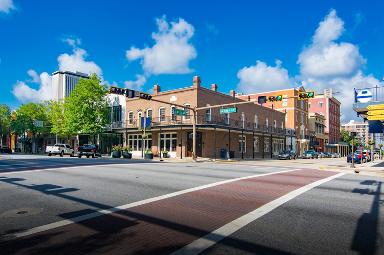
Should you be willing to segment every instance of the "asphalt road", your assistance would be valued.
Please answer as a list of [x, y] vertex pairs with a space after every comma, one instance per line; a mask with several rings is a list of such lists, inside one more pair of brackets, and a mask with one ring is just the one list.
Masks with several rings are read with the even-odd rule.
[[283, 165], [251, 163], [244, 165], [233, 163], [154, 163], [130, 162], [105, 159], [33, 158], [0, 161], [0, 254], [9, 254], [206, 254], [384, 254], [384, 215], [382, 208], [382, 178], [377, 177], [342, 174], [330, 171], [307, 169], [288, 162]]

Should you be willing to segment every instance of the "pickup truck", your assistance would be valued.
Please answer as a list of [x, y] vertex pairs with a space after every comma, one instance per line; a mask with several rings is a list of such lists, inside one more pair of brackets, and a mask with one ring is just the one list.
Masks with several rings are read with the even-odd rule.
[[93, 144], [85, 144], [82, 146], [80, 146], [77, 148], [78, 158], [81, 158], [83, 155], [87, 157], [88, 159], [91, 155], [92, 158], [95, 158], [97, 154], [98, 155], [100, 154], [97, 151], [97, 146]]
[[47, 146], [46, 148], [46, 152], [48, 155], [49, 156], [56, 155], [60, 155], [60, 157], [63, 157], [65, 155], [70, 155], [72, 158], [74, 155], [74, 151], [69, 145], [65, 144], [56, 144], [53, 146]]

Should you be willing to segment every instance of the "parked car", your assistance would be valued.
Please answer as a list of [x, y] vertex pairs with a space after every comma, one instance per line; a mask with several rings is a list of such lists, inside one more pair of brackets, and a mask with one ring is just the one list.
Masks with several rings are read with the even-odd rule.
[[47, 146], [46, 148], [46, 152], [48, 155], [49, 156], [56, 155], [60, 155], [60, 157], [63, 157], [65, 155], [70, 155], [72, 158], [74, 155], [74, 150], [69, 146], [71, 145], [65, 144], [56, 144], [53, 146]]
[[[354, 163], [361, 164], [364, 160], [363, 156], [360, 152], [356, 151], [353, 155], [354, 155]], [[352, 158], [351, 154], [348, 154], [347, 159], [347, 163], [352, 163]]]
[[340, 158], [341, 157], [340, 153], [331, 153], [331, 158]]
[[80, 157], [85, 156], [88, 158], [90, 157], [94, 158], [99, 155], [97, 145], [91, 144], [84, 144], [83, 146], [79, 146], [77, 149], [77, 154], [78, 158], [82, 158]]
[[281, 152], [278, 154], [278, 159], [296, 159], [297, 157], [296, 153], [294, 151], [290, 150], [286, 150]]
[[308, 150], [304, 152], [303, 157], [304, 158], [310, 159], [310, 158], [312, 159], [317, 158], [315, 159], [319, 158], [319, 156], [317, 152], [313, 150]]
[[1, 149], [0, 147], [0, 153], [3, 153], [12, 154], [12, 150], [10, 148], [6, 147], [2, 147]]
[[326, 152], [319, 152], [318, 155], [319, 158], [329, 158], [329, 154]]

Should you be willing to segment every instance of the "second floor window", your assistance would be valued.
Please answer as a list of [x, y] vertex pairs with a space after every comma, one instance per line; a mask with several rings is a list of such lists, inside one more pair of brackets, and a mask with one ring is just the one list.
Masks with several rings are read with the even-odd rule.
[[269, 125], [269, 121], [267, 117], [265, 121], [265, 126], [268, 127]]
[[147, 112], [146, 117], [152, 118], [152, 109], [148, 109]]
[[207, 122], [210, 122], [211, 120], [211, 109], [207, 109], [205, 114], [205, 118]]
[[243, 111], [241, 114], [241, 120], [242, 128], [245, 128], [245, 115]]
[[133, 124], [133, 120], [134, 116], [133, 118], [133, 113], [131, 110], [128, 114], [128, 124]]
[[159, 109], [159, 121], [163, 122], [164, 120], [165, 122], [165, 117], [166, 119], [165, 114], [165, 108], [163, 107]]
[[255, 128], [258, 128], [258, 117], [259, 116], [255, 115], [254, 124]]
[[[185, 120], [189, 120], [190, 118], [190, 109], [186, 108], [184, 108], [184, 110], [186, 113], [186, 115], [184, 117]], [[184, 106], [189, 107], [190, 107], [190, 104], [184, 104]]]
[[120, 105], [116, 106], [113, 106], [113, 110], [112, 121], [115, 122], [120, 122], [122, 118], [121, 119], [122, 115], [121, 117], [122, 113], [122, 106]]

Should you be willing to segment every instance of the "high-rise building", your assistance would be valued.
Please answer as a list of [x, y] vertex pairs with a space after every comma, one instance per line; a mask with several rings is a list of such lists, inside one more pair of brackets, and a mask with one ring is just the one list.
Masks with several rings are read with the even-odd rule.
[[81, 78], [88, 78], [90, 77], [86, 74], [79, 72], [73, 73], [75, 72], [63, 71], [57, 71], [52, 74], [53, 101], [54, 99], [55, 101], [62, 100], [66, 97], [68, 97], [75, 87]]
[[341, 126], [341, 129], [346, 131], [349, 132], [356, 132], [356, 139], [358, 139], [364, 147], [365, 146], [369, 146], [368, 142], [371, 140], [372, 136], [373, 135], [369, 134], [369, 130], [368, 123], [366, 122], [357, 122], [353, 120], [350, 121], [350, 122]]

